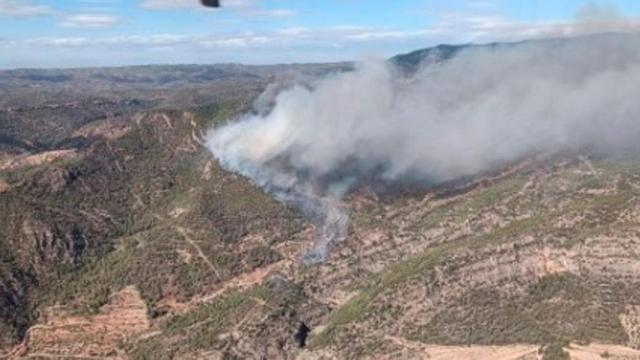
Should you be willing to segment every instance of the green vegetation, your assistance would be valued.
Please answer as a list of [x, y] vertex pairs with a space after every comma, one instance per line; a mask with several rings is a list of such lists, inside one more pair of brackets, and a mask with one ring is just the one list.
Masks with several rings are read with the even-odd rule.
[[[442, 226], [443, 222], [460, 223], [470, 216], [487, 211], [497, 213], [503, 217], [525, 211], [528, 216], [520, 216], [502, 225], [494, 226], [490, 231], [461, 237], [459, 241], [430, 246], [421, 254], [396, 263], [367, 281], [362, 283], [357, 296], [331, 313], [326, 328], [312, 339], [311, 345], [315, 348], [329, 345], [346, 346], [356, 335], [360, 326], [365, 328], [382, 326], [403, 312], [402, 306], [395, 301], [412, 282], [432, 283], [435, 266], [442, 265], [445, 272], [447, 259], [457, 253], [470, 251], [479, 254], [523, 238], [527, 235], [534, 238], [557, 233], [559, 237], [553, 240], [567, 248], [578, 242], [609, 230], [635, 196], [630, 187], [616, 187], [617, 191], [593, 195], [573, 195], [566, 201], [547, 202], [560, 207], [552, 208], [517, 195], [527, 181], [525, 177], [517, 175], [468, 194], [462, 201], [456, 201], [422, 214], [417, 220], [409, 217], [421, 210], [406, 204], [406, 213], [394, 212], [394, 223], [410, 222], [404, 229], [415, 232]], [[625, 343], [626, 335], [618, 317], [624, 310], [621, 306], [635, 292], [628, 286], [614, 289], [603, 280], [596, 281], [567, 274], [544, 276], [539, 282], [531, 284], [524, 294], [502, 293], [499, 288], [474, 289], [456, 297], [427, 324], [419, 326], [410, 332], [410, 339], [427, 343], [470, 344], [548, 343], [546, 358], [562, 358], [562, 351], [556, 351], [555, 340], [559, 336], [577, 341], [600, 341], [608, 343]], [[575, 176], [578, 185], [569, 184], [565, 192], [607, 188], [615, 178], [611, 173], [597, 177], [597, 181], [590, 175]], [[553, 227], [558, 217], [565, 214], [585, 214], [590, 225], [566, 232]], [[379, 209], [368, 207], [357, 213], [359, 227], [379, 226]], [[563, 197], [552, 182], [538, 190], [538, 196]], [[360, 342], [348, 346], [352, 349], [364, 345]], [[591, 304], [609, 304], [600, 307]]]
[[[619, 306], [629, 294], [625, 291], [614, 291], [606, 284], [592, 284], [587, 279], [567, 274], [558, 274], [544, 277], [529, 287], [526, 294], [506, 294], [497, 289], [484, 288], [468, 291], [435, 316], [429, 324], [416, 330], [412, 338], [428, 343], [471, 344], [551, 343], [558, 337], [582, 342], [597, 341], [607, 343], [624, 343], [627, 339], [618, 317], [622, 310]], [[609, 307], [595, 307], [591, 304], [604, 304]]]
[[[0, 213], [0, 249], [7, 247], [6, 257], [14, 254], [11, 264], [0, 264], [0, 276], [4, 268], [15, 272], [21, 269], [30, 274], [29, 282], [16, 290], [20, 294], [27, 288], [33, 288], [28, 299], [21, 299], [22, 309], [13, 308], [0, 321], [25, 324], [24, 331], [40, 309], [46, 306], [80, 301], [86, 313], [94, 313], [109, 300], [110, 294], [132, 284], [139, 289], [153, 316], [161, 316], [162, 310], [155, 304], [168, 293], [175, 293], [181, 302], [215, 287], [220, 281], [279, 260], [279, 255], [270, 246], [291, 237], [300, 230], [304, 222], [299, 215], [273, 199], [246, 180], [223, 171], [205, 150], [193, 142], [193, 115], [180, 111], [142, 113], [125, 136], [109, 141], [95, 141], [91, 150], [74, 161], [58, 161], [13, 172], [9, 176], [13, 189], [0, 195], [0, 207], [6, 210]], [[196, 133], [243, 110], [248, 101], [235, 99], [212, 106], [207, 119], [195, 116]], [[238, 246], [249, 233], [263, 237], [265, 242]], [[60, 182], [60, 189], [53, 188], [52, 181]], [[22, 231], [33, 227], [33, 235]], [[6, 280], [0, 277], [0, 285]]]
[[598, 169], [604, 171], [608, 173], [614, 173], [621, 174], [625, 176], [636, 176], [640, 175], [640, 161], [635, 157], [630, 156], [626, 157], [603, 159], [594, 162], [594, 166]]
[[599, 176], [595, 175], [587, 176], [579, 180], [579, 184], [576, 186], [580, 190], [585, 190], [595, 189], [597, 190], [605, 188], [607, 184], [606, 180]]
[[458, 207], [467, 214], [478, 211], [489, 206], [497, 203], [506, 197], [513, 194], [522, 188], [526, 181], [526, 178], [517, 175], [500, 181], [497, 183], [487, 187], [469, 197]]
[[488, 246], [497, 246], [503, 243], [532, 232], [543, 224], [544, 217], [534, 217], [528, 218], [514, 220], [502, 227], [497, 227], [492, 231], [477, 238], [473, 237], [468, 238], [464, 241], [468, 243], [468, 248], [472, 250], [480, 250]]
[[[160, 334], [141, 341], [134, 341], [126, 344], [128, 353], [135, 359], [169, 359], [179, 355], [183, 356], [201, 351], [205, 352], [215, 350], [223, 352], [228, 348], [228, 338], [242, 331], [256, 331], [263, 336], [267, 336], [266, 343], [273, 341], [280, 329], [271, 333], [267, 330], [272, 324], [264, 323], [256, 328], [248, 324], [251, 319], [261, 318], [276, 322], [281, 321], [292, 321], [290, 317], [296, 313], [296, 309], [307, 300], [300, 288], [291, 284], [287, 284], [275, 291], [267, 285], [258, 286], [244, 291], [230, 291], [208, 302], [192, 308], [171, 318], [159, 322]], [[293, 337], [291, 333], [286, 333], [287, 338]]]
[[218, 102], [197, 107], [192, 110], [199, 120], [200, 128], [207, 130], [223, 124], [228, 121], [232, 120], [240, 114], [244, 113], [250, 109], [250, 102], [246, 99], [239, 99], [223, 102]]
[[326, 345], [333, 340], [340, 327], [348, 324], [357, 322], [370, 314], [373, 309], [373, 305], [376, 298], [384, 292], [398, 287], [411, 278], [429, 271], [435, 267], [445, 253], [445, 245], [434, 249], [430, 249], [426, 251], [420, 256], [398, 263], [375, 278], [369, 287], [360, 290], [359, 294], [346, 304], [335, 310], [331, 317], [325, 330], [311, 339], [310, 347], [321, 347]]
[[[173, 317], [163, 325], [162, 337], [155, 337], [136, 343], [129, 351], [133, 359], [164, 359], [173, 358], [176, 353], [186, 353], [197, 350], [213, 350], [220, 342], [218, 336], [223, 330], [231, 327], [241, 321], [243, 317], [247, 315], [256, 304], [254, 298], [259, 298], [264, 292], [260, 289], [256, 289], [246, 292], [233, 292], [216, 299], [212, 302], [201, 306], [192, 311]], [[166, 348], [167, 340], [172, 345], [170, 350]]]
[[542, 348], [542, 360], [570, 360], [570, 354], [563, 349], [570, 345], [568, 340], [564, 339], [560, 339], [553, 342]]
[[357, 322], [365, 316], [370, 310], [371, 303], [379, 292], [374, 289], [366, 289], [361, 291], [358, 295], [347, 303], [336, 310], [332, 314], [327, 327], [320, 333], [312, 337], [311, 341], [309, 345], [311, 349], [325, 346], [335, 340], [336, 333], [339, 329], [340, 326]]

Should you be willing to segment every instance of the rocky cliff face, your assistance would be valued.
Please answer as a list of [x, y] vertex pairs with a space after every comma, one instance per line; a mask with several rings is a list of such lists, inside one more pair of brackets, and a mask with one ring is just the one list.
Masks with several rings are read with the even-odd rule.
[[317, 324], [323, 328], [312, 340], [313, 347], [337, 349], [341, 356], [359, 356], [393, 352], [399, 344], [384, 340], [388, 335], [428, 344], [460, 344], [548, 343], [559, 337], [586, 342], [593, 341], [633, 344], [636, 330], [625, 321], [638, 294], [638, 254], [633, 250], [638, 239], [636, 165], [634, 160], [588, 160], [582, 157], [563, 155], [527, 161], [466, 189], [414, 195], [387, 203], [370, 202], [354, 211], [356, 220], [350, 240], [327, 264], [316, 269], [322, 273], [318, 294], [331, 299], [334, 293], [357, 288], [354, 296]]

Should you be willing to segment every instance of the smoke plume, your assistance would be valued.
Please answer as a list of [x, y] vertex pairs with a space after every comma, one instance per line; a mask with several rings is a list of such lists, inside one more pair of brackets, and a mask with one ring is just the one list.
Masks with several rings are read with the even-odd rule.
[[249, 177], [279, 199], [300, 208], [318, 227], [316, 246], [307, 257], [308, 261], [322, 260], [329, 245], [347, 236], [347, 212], [340, 200], [354, 184], [364, 181], [379, 181], [389, 184], [408, 181], [415, 183], [432, 184], [480, 173], [535, 152], [587, 148], [603, 152], [636, 150], [640, 144], [640, 37], [636, 35], [599, 35], [569, 40], [549, 40], [499, 46], [470, 46], [449, 60], [429, 64], [408, 76], [391, 62], [371, 61], [357, 65], [354, 71], [329, 75], [311, 84], [295, 86], [279, 93], [271, 111], [246, 115], [229, 125], [213, 130], [208, 139], [209, 148], [224, 166]]

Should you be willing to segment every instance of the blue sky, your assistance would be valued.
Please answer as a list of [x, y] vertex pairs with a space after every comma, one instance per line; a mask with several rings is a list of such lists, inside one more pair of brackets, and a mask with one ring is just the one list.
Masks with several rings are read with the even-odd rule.
[[602, 1], [570, 0], [452, 0], [445, 1], [409, 0], [222, 0], [223, 8], [218, 10], [203, 9], [196, 0], [0, 0], [0, 68], [33, 67], [67, 67], [173, 63], [204, 63], [237, 62], [253, 64], [352, 60], [372, 56], [386, 57], [398, 53], [442, 43], [461, 43], [517, 40], [541, 37], [573, 35], [603, 31], [635, 31], [640, 28], [640, 0]]

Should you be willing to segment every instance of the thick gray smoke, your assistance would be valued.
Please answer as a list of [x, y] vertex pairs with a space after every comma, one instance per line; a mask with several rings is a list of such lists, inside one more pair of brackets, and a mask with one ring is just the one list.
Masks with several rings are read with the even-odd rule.
[[549, 40], [493, 47], [470, 47], [446, 62], [425, 66], [412, 75], [404, 75], [389, 62], [369, 62], [358, 65], [355, 71], [336, 74], [326, 77], [309, 86], [296, 86], [280, 93], [272, 110], [261, 115], [248, 115], [210, 134], [207, 145], [224, 166], [247, 176], [282, 200], [298, 206], [316, 222], [319, 228], [315, 250], [309, 256], [309, 260], [322, 259], [329, 243], [345, 239], [348, 216], [340, 200], [353, 184], [364, 180], [391, 183], [408, 180], [430, 184], [479, 173], [535, 152], [587, 148], [602, 151], [625, 151], [640, 146], [640, 37], [635, 35], [601, 35], [571, 40]]

